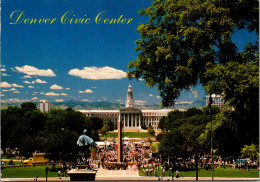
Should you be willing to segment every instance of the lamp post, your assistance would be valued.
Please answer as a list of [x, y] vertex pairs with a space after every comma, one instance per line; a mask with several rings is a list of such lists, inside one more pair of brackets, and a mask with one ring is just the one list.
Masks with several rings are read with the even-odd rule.
[[63, 141], [64, 133], [64, 128], [61, 128], [62, 134], [62, 172], [64, 172], [64, 145]]
[[170, 163], [169, 154], [169, 136], [170, 130], [168, 130], [168, 146], [167, 144], [168, 152], [168, 167]]
[[213, 163], [214, 165], [213, 154], [213, 139], [212, 124], [211, 111], [211, 107], [212, 101], [211, 92], [210, 94], [208, 104], [209, 109], [209, 113], [211, 122], [211, 133], [210, 131], [211, 135], [210, 133], [211, 139], [211, 158], [212, 166], [211, 164], [212, 176], [212, 182], [214, 179], [214, 168]]

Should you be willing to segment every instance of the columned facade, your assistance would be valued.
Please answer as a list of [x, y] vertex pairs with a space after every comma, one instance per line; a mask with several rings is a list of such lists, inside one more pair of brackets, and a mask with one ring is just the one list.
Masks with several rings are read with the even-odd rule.
[[141, 110], [134, 107], [133, 92], [131, 84], [130, 83], [127, 92], [127, 96], [125, 108], [124, 108], [120, 110], [78, 110], [83, 113], [88, 117], [98, 117], [102, 119], [105, 125], [108, 125], [109, 121], [113, 123], [116, 128], [118, 120], [119, 120], [122, 124], [124, 132], [125, 131], [130, 131], [137, 132], [142, 130], [141, 126], [146, 126], [144, 127], [148, 128], [148, 126], [152, 126], [155, 130], [158, 130], [158, 124], [161, 117], [166, 116], [167, 116], [168, 112], [173, 111], [168, 109], [167, 110], [161, 109], [163, 110]]

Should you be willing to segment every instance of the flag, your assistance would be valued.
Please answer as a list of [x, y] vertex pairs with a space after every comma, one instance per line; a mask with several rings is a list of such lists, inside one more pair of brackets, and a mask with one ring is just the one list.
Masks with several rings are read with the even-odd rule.
[[211, 94], [210, 94], [208, 102], [208, 107], [211, 107], [212, 101], [212, 99]]

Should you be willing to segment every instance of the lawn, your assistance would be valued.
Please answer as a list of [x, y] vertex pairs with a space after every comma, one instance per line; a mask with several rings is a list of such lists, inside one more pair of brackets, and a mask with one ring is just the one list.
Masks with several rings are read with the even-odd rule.
[[[123, 135], [123, 137], [136, 138], [144, 137], [148, 137], [149, 136], [154, 137], [154, 135], [149, 135], [146, 131], [145, 133], [141, 132], [137, 133], [131, 132], [124, 132]], [[103, 135], [100, 136], [103, 137], [113, 137], [115, 138], [119, 135], [116, 133], [107, 133]]]
[[[22, 167], [6, 168], [1, 170], [2, 174], [2, 178], [26, 178], [38, 176], [39, 177], [46, 177], [46, 175], [45, 170], [46, 166], [38, 166], [32, 167], [34, 166], [31, 166], [27, 167]], [[222, 168], [216, 168], [214, 172], [214, 177], [239, 177], [254, 178], [258, 178], [259, 176], [259, 171], [256, 169], [250, 169], [249, 171], [245, 170], [241, 170], [237, 169], [235, 170], [231, 168], [224, 169]], [[206, 171], [205, 169], [199, 169], [199, 177], [211, 177], [212, 173], [210, 170]], [[180, 176], [183, 177], [195, 177], [195, 171], [180, 171]], [[49, 171], [48, 173], [48, 177], [57, 177], [57, 172], [53, 172]], [[140, 171], [140, 175], [144, 177], [144, 173], [142, 169]], [[167, 170], [165, 176], [169, 176], [169, 174]], [[161, 171], [157, 171], [157, 175], [159, 175]], [[49, 168], [53, 167], [50, 164]]]
[[[237, 177], [254, 178], [258, 178], [259, 176], [259, 171], [256, 169], [250, 169], [249, 171], [245, 170], [241, 170], [237, 169], [235, 170], [232, 168], [225, 168], [227, 169], [221, 168], [215, 168], [214, 173], [214, 177]], [[210, 177], [212, 176], [212, 172], [211, 170], [199, 169], [198, 173], [199, 177]], [[180, 176], [183, 177], [195, 177], [196, 175], [195, 169], [194, 171], [180, 171]], [[139, 175], [140, 173], [140, 176], [146, 176], [141, 168]], [[165, 173], [165, 176], [169, 176], [169, 174], [167, 170]], [[157, 171], [157, 176], [160, 175], [160, 171], [161, 170]], [[153, 176], [155, 175], [153, 174], [152, 174]], [[170, 175], [171, 177], [171, 174]]]
[[[17, 167], [1, 169], [2, 177], [3, 178], [28, 178], [37, 176], [40, 177], [46, 177], [46, 173], [45, 170], [47, 166], [29, 166], [27, 167]], [[57, 172], [53, 172], [49, 171], [48, 173], [48, 177], [58, 177], [58, 176]], [[51, 165], [48, 166], [50, 168], [53, 166]]]

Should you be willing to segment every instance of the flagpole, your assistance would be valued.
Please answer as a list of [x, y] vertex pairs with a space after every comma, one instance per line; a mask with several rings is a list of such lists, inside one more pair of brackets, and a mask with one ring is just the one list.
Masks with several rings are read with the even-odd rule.
[[210, 117], [211, 123], [211, 158], [212, 166], [211, 164], [212, 176], [212, 181], [214, 181], [214, 167], [213, 164], [214, 166], [213, 153], [213, 136], [212, 127], [213, 129], [212, 124], [211, 109], [212, 99], [211, 94], [210, 92], [209, 100], [208, 104]]

